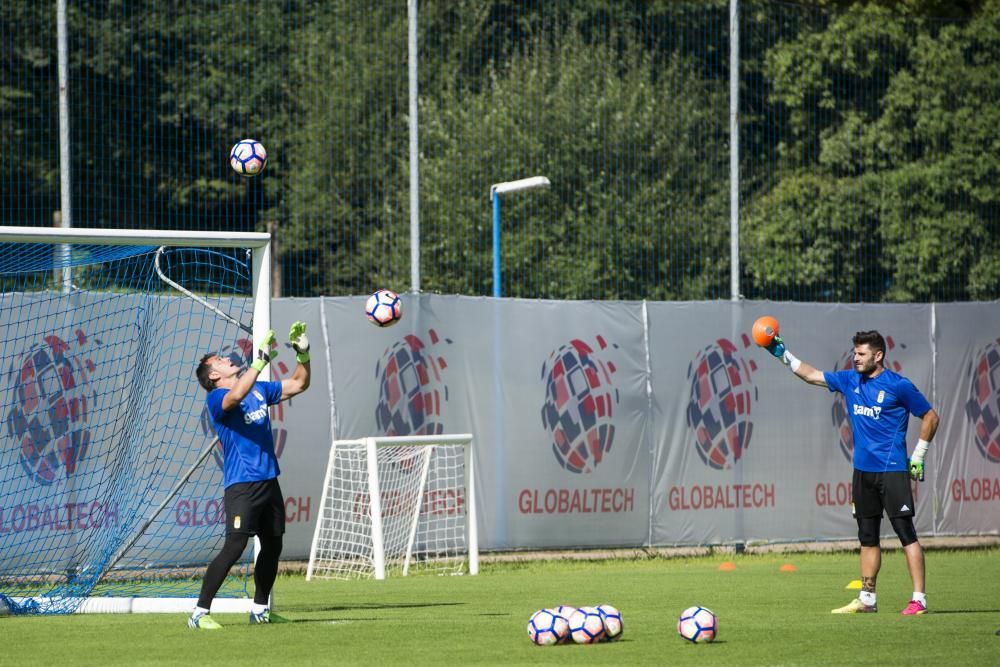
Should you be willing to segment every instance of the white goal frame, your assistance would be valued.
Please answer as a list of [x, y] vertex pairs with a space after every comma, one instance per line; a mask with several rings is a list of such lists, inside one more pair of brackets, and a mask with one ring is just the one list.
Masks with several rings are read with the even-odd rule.
[[[252, 336], [255, 347], [271, 327], [271, 237], [269, 233], [241, 232], [156, 231], [148, 230], [65, 228], [11, 226], [0, 228], [0, 243], [88, 244], [97, 245], [244, 248], [251, 250], [251, 284], [253, 304]], [[197, 603], [197, 598], [161, 597], [113, 597], [94, 596], [81, 599], [74, 613], [175, 613], [190, 612]], [[220, 613], [245, 613], [251, 611], [252, 598], [216, 598], [212, 604], [212, 611]], [[115, 560], [137, 539], [180, 489], [180, 481], [155, 511], [151, 513], [132, 540], [116, 555]], [[14, 603], [33, 602], [43, 607], [59, 602], [49, 597], [10, 597]], [[216, 445], [214, 440], [181, 479], [186, 479], [201, 463]], [[62, 285], [67, 290], [72, 288], [71, 270], [63, 269]], [[201, 299], [161, 275], [164, 281], [190, 298]], [[68, 256], [68, 245], [57, 246], [54, 252]], [[270, 369], [266, 366], [259, 376], [262, 381], [270, 379]], [[254, 558], [259, 554], [259, 542], [255, 537]], [[0, 616], [8, 611], [6, 605], [0, 603]]]
[[[386, 579], [386, 563], [377, 452], [380, 448], [423, 447], [438, 445], [456, 445], [464, 447], [465, 531], [469, 575], [477, 575], [479, 570], [478, 520], [473, 447], [473, 435], [466, 433], [423, 436], [399, 436], [369, 437], [352, 440], [334, 440], [331, 444], [319, 510], [310, 549], [310, 554], [305, 581], [312, 581], [322, 526], [328, 503], [328, 496], [337, 448], [345, 445], [362, 446], [366, 448], [367, 478], [371, 512], [372, 566], [375, 580]], [[421, 502], [418, 498], [410, 527], [406, 553], [402, 569], [402, 576], [407, 576], [419, 518]], [[426, 462], [421, 473], [419, 498], [422, 499], [428, 472]]]

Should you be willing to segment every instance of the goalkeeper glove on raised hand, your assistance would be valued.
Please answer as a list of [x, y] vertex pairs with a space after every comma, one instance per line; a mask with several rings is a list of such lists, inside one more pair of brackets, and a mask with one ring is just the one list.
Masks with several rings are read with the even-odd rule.
[[264, 336], [257, 350], [257, 358], [252, 362], [251, 367], [261, 373], [269, 362], [276, 358], [278, 352], [275, 331], [269, 330]]
[[794, 372], [797, 371], [802, 362], [788, 350], [782, 338], [776, 335], [770, 344], [766, 347], [767, 351], [780, 360]]
[[786, 347], [783, 340], [780, 336], [775, 335], [770, 344], [766, 348], [767, 351], [777, 358], [781, 360], [785, 363], [787, 363], [784, 358]]
[[914, 449], [914, 451], [909, 461], [909, 473], [912, 480], [924, 481], [924, 458], [930, 442], [920, 439]]
[[292, 347], [296, 353], [296, 361], [301, 364], [309, 363], [310, 359], [309, 351], [310, 344], [306, 335], [306, 323], [299, 321], [295, 321], [291, 326], [288, 337], [289, 339], [288, 346]]

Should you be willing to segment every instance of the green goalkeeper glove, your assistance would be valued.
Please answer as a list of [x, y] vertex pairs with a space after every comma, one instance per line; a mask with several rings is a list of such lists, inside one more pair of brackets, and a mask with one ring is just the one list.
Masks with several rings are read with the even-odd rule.
[[288, 345], [294, 349], [296, 353], [296, 361], [301, 364], [309, 363], [310, 359], [309, 351], [310, 344], [306, 335], [306, 323], [299, 321], [295, 321], [292, 325], [288, 336], [289, 340]]
[[920, 439], [914, 449], [914, 451], [909, 461], [909, 473], [912, 480], [924, 481], [924, 458], [930, 442]]
[[779, 336], [775, 335], [770, 344], [766, 348], [767, 351], [784, 363], [788, 363], [784, 359], [784, 355], [787, 349], [782, 338]]
[[269, 330], [264, 336], [258, 348], [257, 358], [251, 365], [251, 367], [261, 373], [269, 362], [276, 358], [278, 352], [275, 331]]
[[765, 349], [787, 366], [789, 366], [793, 373], [796, 372], [801, 364], [801, 361], [788, 350], [782, 338], [776, 335], [771, 342]]

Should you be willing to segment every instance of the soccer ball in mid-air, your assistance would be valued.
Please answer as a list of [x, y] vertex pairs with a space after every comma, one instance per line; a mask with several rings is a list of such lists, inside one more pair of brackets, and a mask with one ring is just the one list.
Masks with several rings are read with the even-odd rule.
[[718, 623], [715, 614], [706, 608], [698, 606], [694, 606], [685, 610], [680, 616], [677, 623], [678, 634], [683, 638], [693, 643], [703, 643], [715, 641], [718, 630]]
[[235, 171], [241, 175], [250, 177], [255, 176], [263, 171], [267, 163], [267, 152], [261, 143], [252, 139], [242, 139], [234, 145], [230, 153], [230, 164]]
[[602, 604], [597, 606], [597, 610], [603, 622], [605, 633], [603, 641], [614, 641], [620, 638], [623, 632], [623, 622], [621, 612], [616, 608], [608, 604]]
[[599, 642], [604, 638], [605, 634], [604, 622], [598, 610], [594, 606], [579, 607], [569, 618], [569, 630], [573, 641], [578, 644], [587, 644]]
[[532, 614], [527, 625], [527, 630], [530, 640], [537, 645], [544, 646], [552, 645], [566, 641], [569, 634], [569, 628], [568, 621], [553, 609], [541, 609]]
[[387, 327], [396, 324], [402, 316], [402, 306], [400, 297], [393, 291], [385, 289], [380, 289], [375, 292], [366, 300], [365, 310], [366, 316], [372, 324], [381, 327]]

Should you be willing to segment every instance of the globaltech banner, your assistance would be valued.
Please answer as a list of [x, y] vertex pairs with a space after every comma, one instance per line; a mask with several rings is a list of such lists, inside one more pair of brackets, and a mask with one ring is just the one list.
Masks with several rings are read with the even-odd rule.
[[[715, 544], [852, 539], [857, 530], [851, 514], [852, 434], [842, 395], [803, 382], [748, 338], [752, 322], [762, 314], [777, 316], [790, 351], [820, 370], [850, 369], [854, 332], [876, 328], [887, 338], [886, 366], [910, 378], [938, 410], [942, 424], [928, 452], [926, 482], [913, 484], [920, 535], [971, 535], [1000, 533], [1000, 311], [995, 303], [928, 305], [843, 305], [752, 302], [566, 302], [403, 294], [404, 319], [392, 328], [375, 328], [363, 316], [364, 298], [278, 299], [272, 303], [272, 326], [282, 337], [294, 320], [305, 320], [312, 345], [312, 385], [307, 392], [270, 410], [288, 519], [283, 558], [308, 558], [332, 439], [472, 432], [482, 550]], [[59, 323], [26, 339], [5, 370], [7, 404], [0, 461], [7, 477], [0, 482], [0, 538], [42, 540], [35, 543], [69, 564], [99, 535], [123, 544], [174, 484], [101, 487], [108, 460], [123, 460], [136, 474], [162, 466], [149, 444], [169, 443], [188, 466], [214, 439], [193, 369], [207, 349], [247, 362], [253, 346], [244, 334], [216, 341], [209, 332], [186, 341], [176, 360], [141, 386], [125, 383], [100, 351], [122, 336], [99, 318], [85, 324]], [[161, 511], [150, 533], [137, 544], [146, 555], [182, 541], [186, 563], [208, 562], [224, 534], [220, 458], [216, 450]], [[60, 383], [44, 390], [67, 405], [61, 421], [71, 425], [59, 458], [32, 457], [26, 443], [40, 442], [28, 380], [50, 368], [61, 368]], [[161, 411], [121, 439], [107, 429], [150, 404], [173, 405], [181, 394], [192, 409]], [[276, 380], [291, 372], [295, 356], [284, 347], [270, 370]], [[912, 449], [921, 423], [913, 417], [906, 438]], [[895, 539], [886, 520], [882, 535]]]
[[[374, 434], [474, 433], [481, 518], [480, 535], [486, 548], [507, 548], [641, 544], [648, 540], [652, 448], [648, 433], [649, 407], [647, 360], [641, 304], [576, 305], [554, 302], [423, 296], [407, 299], [404, 321], [391, 329], [375, 330], [360, 316], [361, 302], [325, 299], [328, 328], [331, 332], [335, 400], [339, 438], [354, 438]], [[389, 389], [397, 387], [405, 399], [393, 402]]]
[[[887, 338], [886, 366], [911, 379], [941, 414], [941, 428], [928, 456], [927, 481], [912, 484], [921, 534], [995, 534], [1000, 528], [1000, 342], [1000, 319], [993, 304], [929, 305], [841, 305], [752, 302], [646, 303], [503, 300], [425, 295], [405, 298], [407, 312], [399, 326], [375, 330], [360, 317], [361, 299], [325, 299], [338, 437], [351, 438], [388, 432], [472, 432], [477, 456], [481, 543], [485, 549], [703, 544], [740, 542], [853, 539], [857, 529], [851, 513], [852, 435], [842, 396], [805, 383], [748, 338], [752, 321], [764, 313], [777, 317], [790, 350], [820, 370], [852, 369], [853, 333], [876, 328]], [[415, 400], [388, 406], [386, 368], [398, 361], [393, 381]], [[911, 418], [907, 440], [912, 448], [919, 431], [919, 419]], [[887, 520], [882, 533], [893, 535]]]

